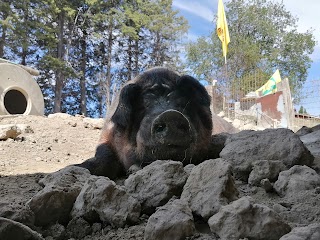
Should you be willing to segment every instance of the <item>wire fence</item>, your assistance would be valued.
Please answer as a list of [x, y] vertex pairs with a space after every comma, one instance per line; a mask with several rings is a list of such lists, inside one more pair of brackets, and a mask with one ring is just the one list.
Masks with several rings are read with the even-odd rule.
[[310, 80], [305, 83], [305, 84], [302, 89], [301, 98], [300, 102], [296, 104], [295, 105], [295, 131], [303, 126], [312, 127], [316, 125], [320, 124], [320, 80]]
[[[307, 80], [297, 95], [300, 97], [295, 98], [295, 95], [291, 96], [290, 86], [290, 81], [283, 81], [277, 85], [278, 92], [265, 97], [257, 97], [256, 90], [266, 83], [270, 77], [260, 72], [255, 73], [239, 78], [234, 79], [229, 82], [222, 80], [214, 81], [216, 85], [207, 88], [212, 96], [212, 111], [231, 121], [234, 125], [240, 129], [257, 129], [287, 127], [294, 131], [298, 130], [303, 126], [311, 127], [320, 124], [320, 80]], [[288, 83], [286, 87], [286, 82]]]

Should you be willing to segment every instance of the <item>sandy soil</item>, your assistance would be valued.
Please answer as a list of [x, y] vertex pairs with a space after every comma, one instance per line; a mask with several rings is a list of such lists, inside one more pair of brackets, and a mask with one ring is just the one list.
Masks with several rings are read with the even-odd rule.
[[99, 129], [84, 128], [83, 117], [74, 117], [66, 115], [59, 116], [51, 118], [36, 116], [24, 116], [0, 118], [0, 124], [25, 124], [30, 126], [34, 133], [23, 133], [15, 140], [9, 139], [5, 141], [0, 141], [0, 175], [15, 175], [41, 173], [47, 173], [55, 171], [71, 164], [78, 163], [93, 156], [94, 152], [100, 133]]

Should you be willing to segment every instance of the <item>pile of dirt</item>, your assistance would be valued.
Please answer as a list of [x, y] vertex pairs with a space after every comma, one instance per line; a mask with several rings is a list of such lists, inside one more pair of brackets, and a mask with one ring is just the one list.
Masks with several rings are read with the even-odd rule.
[[18, 239], [68, 239], [109, 239], [116, 240], [135, 239], [139, 240], [172, 239], [223, 239], [234, 240], [242, 238], [291, 240], [296, 239], [320, 239], [320, 216], [319, 133], [319, 129], [315, 128], [300, 134], [296, 134], [286, 129], [269, 129], [262, 131], [244, 131], [232, 134], [226, 138], [219, 159], [205, 161], [197, 166], [189, 165], [183, 167], [182, 163], [170, 161], [157, 161], [121, 180], [115, 183], [107, 178], [94, 176], [85, 169], [67, 166], [81, 162], [93, 156], [103, 123], [103, 119], [92, 119], [64, 114], [55, 114], [48, 117], [30, 116], [20, 116], [0, 117], [0, 177], [0, 239], [11, 239], [22, 236]]

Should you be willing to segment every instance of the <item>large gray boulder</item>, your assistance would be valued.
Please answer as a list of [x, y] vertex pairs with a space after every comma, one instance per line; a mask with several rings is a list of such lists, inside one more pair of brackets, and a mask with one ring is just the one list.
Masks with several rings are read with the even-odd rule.
[[282, 196], [291, 196], [306, 190], [314, 189], [319, 186], [320, 186], [320, 177], [316, 172], [316, 171], [311, 168], [307, 166], [303, 166], [297, 165], [289, 169], [290, 170], [282, 171], [279, 175], [278, 180], [274, 183], [274, 188], [279, 195]]
[[195, 214], [204, 218], [207, 219], [217, 212], [218, 212], [222, 205], [226, 205], [238, 198], [238, 192], [236, 188], [232, 174], [232, 167], [228, 162], [222, 159], [215, 159], [211, 160], [208, 160], [200, 164], [193, 168], [189, 177], [183, 189], [181, 196], [181, 200], [188, 202], [191, 209]]
[[169, 199], [174, 196], [180, 196], [184, 185], [187, 179], [187, 174], [184, 170], [183, 165], [181, 162], [166, 160], [158, 160], [131, 175], [126, 179], [124, 184], [128, 192], [141, 203], [142, 212], [149, 214], [153, 213], [156, 207], [161, 206], [168, 202]]
[[278, 240], [282, 236], [291, 230], [290, 226], [282, 220], [278, 214], [265, 205], [255, 204], [251, 197], [243, 197], [233, 202], [229, 205], [221, 207], [219, 212], [211, 217], [208, 221], [209, 226], [212, 232], [218, 234], [222, 240], [238, 240], [242, 238], [265, 240]]
[[140, 204], [137, 200], [127, 193], [123, 186], [116, 185], [115, 182], [106, 177], [91, 176], [87, 181], [81, 191], [74, 204], [71, 214], [73, 218], [83, 217], [86, 221], [93, 222], [98, 220], [116, 227], [122, 227], [127, 224], [137, 223], [139, 219], [141, 208]]
[[80, 192], [85, 182], [91, 175], [89, 170], [82, 168], [73, 166], [62, 169], [57, 172], [48, 175], [39, 182], [43, 185], [46, 186], [34, 196], [27, 204], [34, 213], [35, 217], [35, 225], [40, 226], [45, 226], [57, 222], [64, 224], [68, 222], [70, 216], [70, 212], [76, 199]]
[[295, 165], [306, 165], [311, 166], [314, 158], [307, 148], [303, 144], [298, 136], [288, 129], [267, 129], [262, 131], [244, 131], [231, 135], [227, 140], [223, 149], [220, 154], [220, 157], [229, 161], [232, 163], [236, 177], [246, 181], [248, 178], [253, 166], [253, 162], [259, 160], [280, 160], [289, 168]]
[[26, 226], [21, 223], [8, 219], [1, 217], [0, 218], [0, 239], [3, 240], [44, 240], [44, 238], [38, 233]]
[[319, 240], [320, 238], [320, 223], [315, 223], [304, 227], [299, 227], [293, 228], [291, 232], [281, 237], [280, 240]]
[[174, 240], [183, 240], [187, 237], [193, 235], [195, 231], [195, 227], [191, 210], [186, 203], [179, 199], [169, 201], [165, 206], [159, 207], [155, 213], [151, 215], [146, 226], [145, 231], [144, 240], [163, 240], [167, 239]]

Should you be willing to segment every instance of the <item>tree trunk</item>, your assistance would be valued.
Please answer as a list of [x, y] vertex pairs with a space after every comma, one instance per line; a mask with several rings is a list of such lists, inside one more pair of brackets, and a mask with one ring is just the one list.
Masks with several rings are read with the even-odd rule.
[[113, 37], [113, 21], [112, 18], [109, 25], [108, 34], [108, 40], [107, 51], [107, 55], [106, 78], [106, 107], [107, 111], [109, 110], [111, 103], [111, 67], [112, 55]]
[[3, 58], [4, 56], [4, 48], [6, 37], [6, 27], [2, 26], [2, 34], [0, 40], [0, 58]]
[[[63, 71], [63, 69], [59, 68], [58, 68], [56, 72], [55, 96], [54, 105], [54, 113], [61, 112], [61, 109], [62, 91], [65, 77]], [[63, 58], [64, 56], [64, 42], [63, 44], [64, 38], [64, 28], [65, 12], [61, 11], [58, 16], [58, 24], [59, 28], [58, 33], [57, 57], [61, 62], [65, 60]]]
[[62, 72], [58, 70], [57, 72], [55, 88], [55, 92], [54, 107], [54, 113], [56, 113], [61, 112], [61, 108], [62, 94], [63, 82], [62, 84], [63, 79]]
[[[25, 65], [27, 64], [26, 61], [28, 54], [28, 48], [27, 44], [22, 44], [21, 61], [21, 65]], [[29, 20], [29, 5], [27, 2], [27, 6], [24, 9], [24, 24], [27, 24]], [[28, 41], [29, 36], [26, 36], [27, 39], [24, 39], [24, 41]]]
[[155, 51], [155, 64], [156, 66], [160, 66], [161, 64], [161, 57], [160, 48], [161, 50], [160, 45], [161, 45], [160, 42], [161, 38], [160, 40], [160, 36], [159, 32], [156, 32], [156, 39], [154, 51]]
[[128, 69], [127, 80], [128, 81], [132, 79], [132, 41], [131, 37], [129, 37], [128, 42], [128, 59], [127, 64], [128, 62], [127, 71]]
[[81, 42], [81, 57], [82, 55], [81, 62], [81, 71], [80, 88], [80, 104], [81, 114], [85, 116], [87, 116], [87, 112], [86, 105], [87, 101], [86, 100], [86, 73], [87, 51], [87, 44], [86, 42], [87, 38], [87, 34], [85, 30], [83, 33], [84, 34], [82, 39], [80, 40]]
[[104, 101], [105, 101], [103, 97], [103, 95], [105, 91], [105, 89], [103, 87], [103, 73], [102, 68], [99, 74], [98, 72], [99, 83], [98, 84], [99, 91], [98, 94], [98, 100], [99, 106], [98, 104], [99, 117], [103, 117], [103, 109]]
[[[3, 58], [4, 56], [4, 50], [7, 34], [7, 27], [3, 25], [1, 26], [0, 26], [2, 34], [0, 38], [0, 58]], [[3, 20], [7, 18], [8, 16], [7, 12], [3, 13]]]
[[134, 61], [134, 76], [132, 77], [136, 77], [138, 75], [139, 69], [139, 40], [135, 40], [135, 44], [134, 48], [135, 46], [134, 58], [135, 56]]

